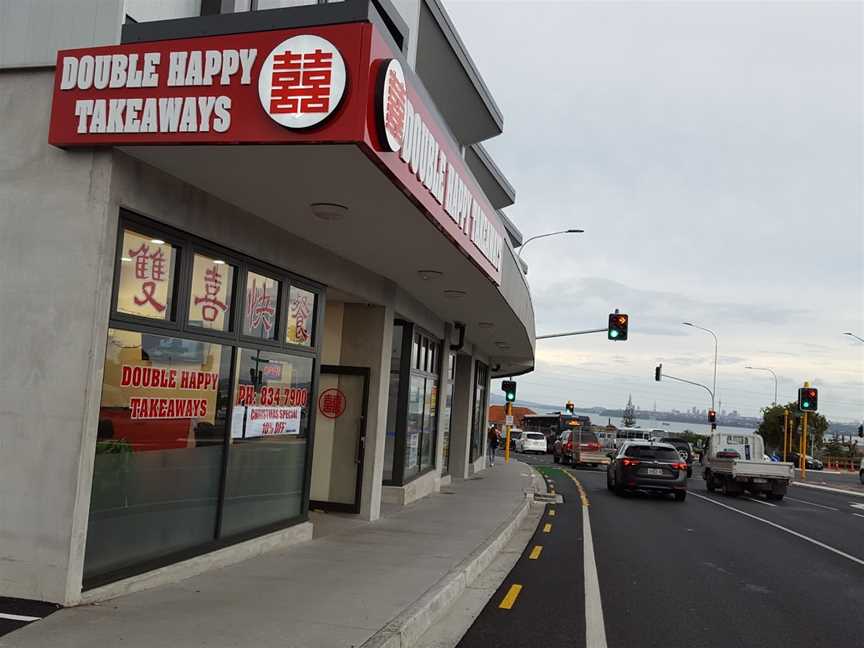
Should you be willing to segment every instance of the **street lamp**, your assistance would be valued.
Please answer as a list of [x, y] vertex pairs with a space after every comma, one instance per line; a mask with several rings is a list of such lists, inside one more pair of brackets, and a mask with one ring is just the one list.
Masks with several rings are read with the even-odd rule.
[[521, 260], [521, 254], [527, 244], [532, 241], [541, 238], [559, 235], [567, 234], [584, 233], [584, 230], [580, 229], [569, 229], [565, 230], [548, 233], [532, 236], [525, 240], [519, 248], [517, 255], [517, 259]]
[[844, 335], [847, 335], [852, 337], [862, 342], [864, 342], [864, 338], [862, 338], [850, 332], [845, 332]]
[[754, 367], [749, 365], [745, 367], [745, 369], [754, 370], [768, 371], [773, 375], [774, 379], [774, 387], [775, 385], [774, 394], [774, 400], [772, 404], [775, 405], [777, 404], [778, 381], [776, 373], [772, 369], [765, 367]]
[[715, 342], [714, 371], [712, 395], [712, 410], [715, 409], [714, 404], [714, 394], [716, 394], [717, 361], [718, 357], [718, 343], [716, 334], [712, 330], [694, 324], [690, 322], [684, 322], [681, 324], [708, 332], [713, 336]]

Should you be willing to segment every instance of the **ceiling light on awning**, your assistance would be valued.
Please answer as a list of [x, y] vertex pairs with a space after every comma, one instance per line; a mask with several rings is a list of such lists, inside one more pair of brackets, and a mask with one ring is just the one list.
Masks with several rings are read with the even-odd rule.
[[344, 219], [348, 212], [348, 208], [344, 205], [333, 203], [325, 203], [311, 203], [310, 207], [314, 216], [320, 220], [329, 222], [338, 221]]

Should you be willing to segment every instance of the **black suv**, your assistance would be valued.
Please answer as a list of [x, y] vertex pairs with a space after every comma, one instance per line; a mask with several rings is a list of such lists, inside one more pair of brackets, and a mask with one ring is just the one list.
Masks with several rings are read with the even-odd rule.
[[687, 473], [687, 478], [692, 477], [692, 467], [694, 460], [694, 455], [692, 447], [690, 443], [682, 439], [673, 437], [666, 437], [659, 440], [660, 442], [672, 445], [678, 452], [681, 457], [688, 464]]

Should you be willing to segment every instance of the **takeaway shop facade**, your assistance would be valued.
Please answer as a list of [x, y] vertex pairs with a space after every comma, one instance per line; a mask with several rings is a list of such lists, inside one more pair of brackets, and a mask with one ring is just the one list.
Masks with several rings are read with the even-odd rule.
[[[40, 210], [32, 228], [57, 228], [43, 258], [17, 279], [22, 290], [33, 280], [58, 297], [57, 313], [69, 307], [67, 339], [43, 339], [35, 363], [52, 356], [57, 371], [27, 376], [68, 404], [61, 425], [37, 424], [56, 417], [51, 405], [16, 401], [21, 471], [3, 495], [17, 524], [3, 550], [16, 561], [0, 594], [69, 603], [91, 601], [241, 559], [258, 551], [310, 539], [315, 509], [340, 511], [375, 520], [383, 502], [406, 504], [483, 468], [489, 381], [493, 376], [523, 373], [533, 366], [533, 319], [527, 286], [514, 258], [512, 239], [428, 94], [387, 27], [378, 19], [291, 27], [288, 13], [281, 27], [233, 32], [229, 26], [193, 38], [176, 36], [176, 21], [167, 21], [163, 37], [146, 40], [125, 35], [122, 44], [59, 50], [54, 70], [25, 75], [29, 102], [20, 102], [22, 129], [43, 126], [40, 179], [52, 177], [60, 208], [45, 216], [45, 197], [21, 191], [17, 213]], [[25, 103], [36, 108], [44, 98], [45, 119], [24, 118]], [[27, 505], [39, 510], [35, 517], [20, 513]], [[78, 269], [58, 274], [61, 262]]]

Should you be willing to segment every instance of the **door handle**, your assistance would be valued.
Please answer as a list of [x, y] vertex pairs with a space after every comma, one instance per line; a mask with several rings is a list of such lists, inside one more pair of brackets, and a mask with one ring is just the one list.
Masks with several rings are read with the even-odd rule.
[[355, 463], [359, 465], [363, 463], [362, 462], [363, 452], [365, 448], [365, 437], [361, 435], [358, 439], [357, 448], [355, 456]]

